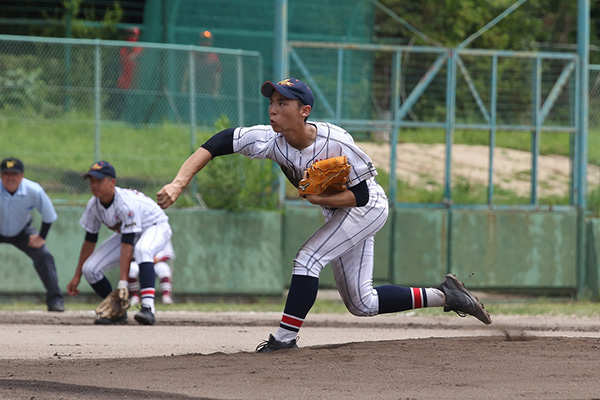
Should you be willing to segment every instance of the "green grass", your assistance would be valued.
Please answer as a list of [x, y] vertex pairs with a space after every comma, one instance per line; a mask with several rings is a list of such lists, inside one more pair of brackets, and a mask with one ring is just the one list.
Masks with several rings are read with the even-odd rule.
[[[484, 300], [486, 307], [492, 315], [505, 315], [520, 316], [535, 315], [579, 317], [600, 317], [600, 309], [597, 303], [586, 301], [577, 301], [566, 299], [556, 299], [540, 297], [535, 299], [527, 298], [515, 300]], [[282, 297], [256, 297], [249, 299], [236, 298], [232, 300], [223, 299], [202, 301], [198, 300], [179, 302], [173, 305], [167, 306], [157, 303], [157, 311], [189, 311], [212, 312], [282, 312], [286, 299]], [[0, 305], [0, 312], [15, 311], [27, 311], [34, 310], [45, 311], [45, 305], [40, 302], [14, 300], [5, 300]], [[340, 300], [331, 300], [317, 299], [310, 313], [348, 314], [347, 310]], [[97, 303], [79, 301], [72, 301], [66, 299], [66, 309], [72, 311], [92, 311]], [[429, 308], [409, 311], [416, 315], [431, 316], [442, 315], [440, 308]]]
[[[40, 176], [59, 180], [65, 172], [72, 172], [81, 175], [95, 161], [96, 153], [94, 129], [91, 124], [63, 121], [48, 121], [44, 123], [31, 124], [13, 121], [9, 122], [0, 120], [0, 130], [12, 135], [0, 135], [0, 146], [3, 154], [13, 154], [23, 159], [28, 177], [35, 180]], [[123, 123], [103, 124], [98, 144], [99, 158], [108, 160], [117, 167], [118, 176], [167, 181], [173, 178], [180, 166], [191, 153], [191, 148], [189, 131], [185, 127], [166, 124], [159, 127], [148, 127], [140, 129]], [[203, 143], [203, 138], [208, 137], [209, 133], [199, 133], [198, 142]]]
[[[99, 143], [99, 153], [130, 161], [122, 166], [124, 175], [145, 176], [150, 170], [155, 174], [168, 176], [179, 168], [181, 162], [191, 153], [190, 130], [187, 125], [180, 125], [167, 122], [157, 125], [146, 125], [138, 127], [130, 124], [118, 122], [102, 122], [100, 128], [100, 141], [96, 143], [94, 122], [93, 117], [72, 112], [57, 120], [0, 118], [0, 131], [12, 133], [0, 136], [0, 147], [3, 153], [18, 153], [39, 157], [39, 164], [52, 168], [60, 168], [80, 171], [88, 166], [94, 158], [95, 145]], [[554, 154], [569, 156], [569, 134], [544, 132], [540, 141], [540, 154]], [[399, 141], [405, 142], [433, 144], [445, 142], [445, 132], [441, 130], [403, 129], [399, 134]], [[496, 132], [495, 146], [527, 151], [531, 151], [531, 136], [529, 132]], [[489, 145], [489, 133], [485, 131], [461, 131], [457, 130], [454, 135], [454, 144], [481, 145]], [[197, 131], [196, 146], [202, 143], [216, 131]], [[600, 130], [589, 129], [589, 143], [595, 143], [600, 137]], [[600, 154], [591, 151], [588, 158], [591, 163], [600, 165]], [[160, 165], [155, 164], [157, 160], [161, 161]]]

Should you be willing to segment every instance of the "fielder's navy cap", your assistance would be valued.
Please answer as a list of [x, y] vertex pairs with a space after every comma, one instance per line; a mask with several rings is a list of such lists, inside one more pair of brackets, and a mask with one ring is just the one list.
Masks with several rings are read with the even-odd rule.
[[108, 177], [116, 178], [116, 175], [114, 167], [106, 161], [98, 161], [91, 165], [91, 166], [87, 173], [83, 175], [83, 178], [96, 177], [94, 178], [102, 179]]
[[1, 161], [0, 166], [0, 172], [16, 172], [23, 173], [24, 171], [24, 166], [21, 160], [17, 158], [11, 157], [10, 157]]
[[276, 83], [267, 80], [261, 87], [261, 92], [264, 97], [270, 98], [275, 91], [276, 91], [285, 97], [291, 99], [298, 99], [305, 105], [310, 105], [312, 108], [314, 101], [314, 97], [310, 88], [303, 82], [294, 78], [288, 78]]

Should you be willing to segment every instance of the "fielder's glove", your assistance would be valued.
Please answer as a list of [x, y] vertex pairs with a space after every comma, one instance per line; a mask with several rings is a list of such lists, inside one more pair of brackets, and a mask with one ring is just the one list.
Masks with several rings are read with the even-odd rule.
[[351, 164], [349, 164], [347, 156], [339, 156], [315, 162], [306, 171], [306, 178], [301, 180], [298, 187], [300, 198], [308, 194], [312, 194], [319, 195], [325, 192], [330, 193], [340, 192], [346, 190], [347, 177], [351, 169]]
[[114, 289], [95, 309], [96, 314], [101, 318], [112, 319], [119, 319], [124, 315], [130, 306], [129, 297], [129, 293], [127, 288]]

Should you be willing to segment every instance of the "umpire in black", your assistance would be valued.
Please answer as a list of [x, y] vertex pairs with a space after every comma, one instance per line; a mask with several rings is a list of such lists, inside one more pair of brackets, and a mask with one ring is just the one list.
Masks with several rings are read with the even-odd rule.
[[[1, 161], [0, 168], [2, 185], [0, 189], [0, 243], [7, 243], [13, 245], [26, 254], [33, 260], [34, 266], [46, 290], [46, 302], [48, 311], [60, 312], [64, 311], [63, 297], [60, 290], [54, 259], [45, 245], [45, 239], [52, 223], [57, 219], [57, 215], [48, 196], [42, 187], [37, 183], [24, 178], [24, 166], [21, 160], [11, 157]], [[30, 212], [35, 208], [42, 216], [42, 225], [39, 233], [31, 226], [32, 218]]]

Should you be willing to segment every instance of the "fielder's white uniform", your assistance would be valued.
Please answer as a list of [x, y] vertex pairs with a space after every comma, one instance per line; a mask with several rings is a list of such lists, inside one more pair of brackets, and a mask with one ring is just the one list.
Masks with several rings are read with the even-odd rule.
[[383, 189], [374, 179], [377, 173], [371, 159], [357, 146], [349, 133], [337, 126], [327, 123], [307, 122], [317, 127], [317, 137], [313, 144], [302, 150], [290, 146], [282, 135], [274, 131], [270, 125], [235, 128], [233, 136], [233, 151], [242, 154], [249, 158], [270, 159], [278, 163], [286, 176], [296, 188], [304, 172], [313, 162], [333, 157], [346, 155], [352, 168], [348, 178], [348, 187], [352, 187], [362, 181], [366, 181], [369, 189], [369, 200], [365, 206], [359, 207], [337, 208], [322, 207], [326, 222], [300, 249], [294, 261], [293, 274], [318, 278], [325, 264], [331, 263], [339, 292], [347, 308], [352, 314], [360, 316], [372, 316], [378, 313], [379, 304], [377, 291], [373, 289], [373, 280], [374, 235], [385, 225], [388, 214], [388, 201]]
[[135, 234], [133, 256], [138, 263], [148, 262], [153, 263], [154, 256], [162, 250], [170, 241], [172, 234], [167, 215], [153, 200], [142, 193], [134, 190], [115, 187], [115, 195], [112, 203], [108, 208], [104, 207], [98, 198], [92, 197], [88, 202], [85, 210], [80, 220], [80, 224], [88, 233], [98, 234], [102, 223], [115, 232], [99, 246], [95, 250], [83, 264], [82, 273], [90, 285], [96, 283], [103, 278], [103, 272], [110, 268], [118, 266], [120, 262], [121, 240], [121, 234]]
[[[156, 276], [160, 279], [167, 277], [171, 278], [172, 274], [171, 267], [167, 264], [166, 260], [173, 260], [175, 256], [174, 250], [171, 241], [169, 241], [162, 250], [158, 252], [155, 256], [159, 261], [154, 264], [154, 268]], [[139, 264], [135, 261], [130, 262], [129, 278], [137, 279], [139, 272]]]

